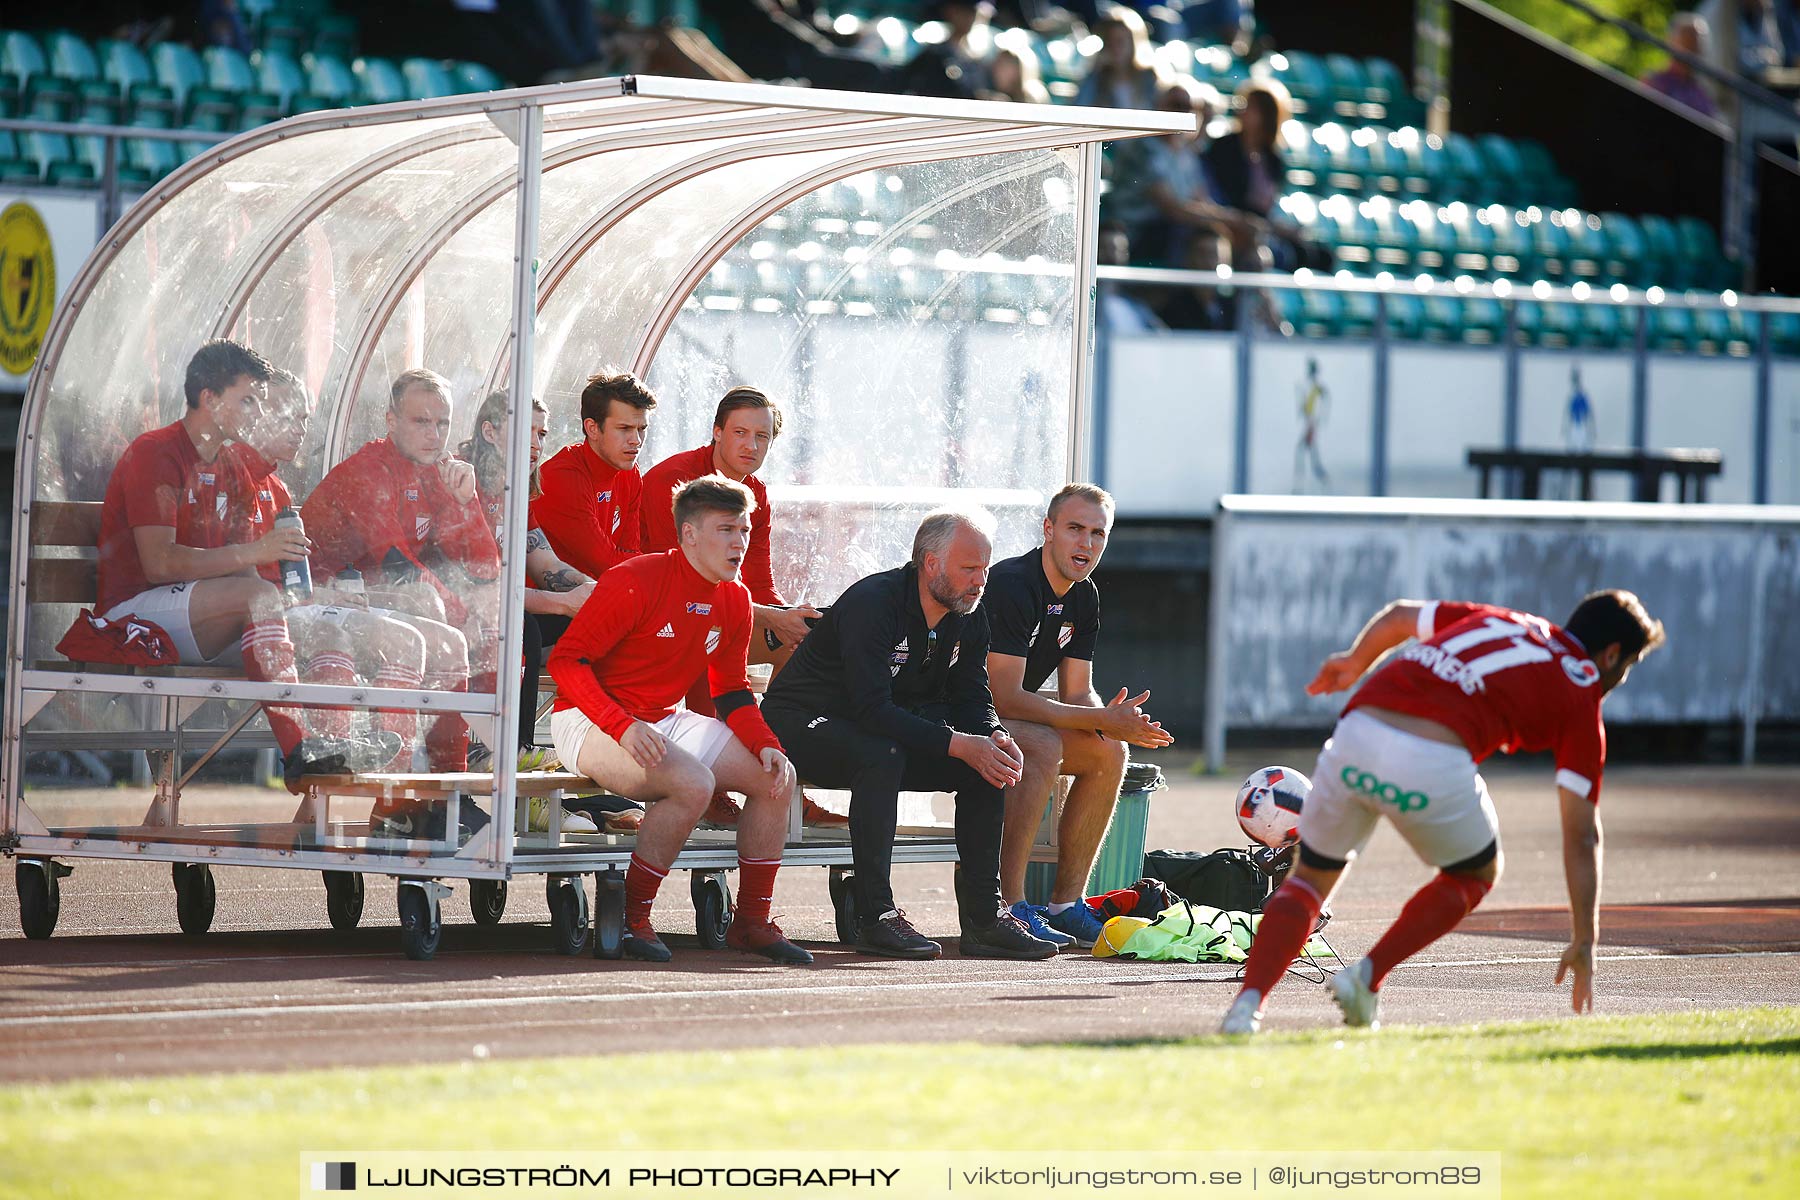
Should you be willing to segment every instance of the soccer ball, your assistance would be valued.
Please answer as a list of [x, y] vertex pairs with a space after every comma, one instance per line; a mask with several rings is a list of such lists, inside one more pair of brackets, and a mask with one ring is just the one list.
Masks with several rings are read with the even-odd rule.
[[1241, 786], [1236, 797], [1237, 818], [1243, 831], [1258, 843], [1275, 849], [1298, 841], [1298, 823], [1302, 807], [1311, 790], [1310, 780], [1303, 774], [1289, 767], [1269, 766], [1252, 773]]

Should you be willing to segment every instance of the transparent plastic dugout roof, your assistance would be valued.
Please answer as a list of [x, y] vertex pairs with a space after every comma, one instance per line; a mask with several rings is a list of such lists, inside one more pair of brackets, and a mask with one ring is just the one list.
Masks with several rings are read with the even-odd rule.
[[[788, 598], [827, 602], [859, 575], [904, 561], [918, 516], [948, 501], [986, 504], [1003, 519], [998, 555], [1027, 547], [1048, 494], [1082, 470], [1100, 141], [1193, 128], [1178, 115], [943, 101], [639, 77], [299, 116], [240, 136], [179, 168], [135, 204], [76, 275], [43, 350], [23, 415], [16, 496], [8, 719], [15, 737], [48, 722], [86, 748], [149, 719], [119, 711], [153, 692], [175, 723], [205, 701], [253, 711], [258, 701], [465, 713], [473, 726], [516, 721], [510, 686], [359, 679], [273, 686], [240, 678], [155, 678], [83, 671], [53, 649], [80, 605], [43, 581], [57, 560], [83, 558], [51, 524], [103, 499], [115, 465], [131, 441], [182, 416], [185, 365], [201, 343], [226, 336], [300, 377], [312, 411], [302, 450], [282, 474], [301, 512], [323, 476], [384, 430], [390, 383], [403, 370], [426, 366], [451, 381], [451, 447], [469, 437], [477, 405], [494, 389], [510, 390], [504, 493], [495, 511], [503, 586], [478, 625], [495, 636], [499, 663], [519, 661], [529, 411], [527, 393], [550, 408], [545, 456], [581, 438], [577, 397], [587, 376], [606, 365], [636, 370], [659, 395], [641, 468], [706, 442], [717, 398], [735, 383], [757, 384], [783, 405], [787, 422], [761, 474], [772, 491], [776, 583]], [[16, 739], [8, 744], [5, 831], [34, 831], [18, 800], [30, 774]], [[511, 786], [512, 764], [499, 762], [496, 794]], [[504, 837], [481, 853], [504, 860]]]

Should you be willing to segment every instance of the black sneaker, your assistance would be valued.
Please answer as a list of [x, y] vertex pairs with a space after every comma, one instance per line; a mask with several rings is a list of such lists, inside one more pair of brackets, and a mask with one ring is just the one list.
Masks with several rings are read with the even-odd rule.
[[301, 780], [308, 775], [342, 775], [372, 770], [387, 765], [400, 753], [403, 743], [399, 735], [391, 731], [379, 731], [369, 736], [344, 738], [327, 735], [319, 735], [303, 739], [290, 754], [284, 756], [283, 777], [288, 790], [297, 793], [304, 791]]
[[627, 922], [624, 928], [621, 944], [621, 951], [624, 956], [648, 962], [671, 962], [672, 954], [654, 931], [648, 920], [640, 922]]
[[[401, 839], [443, 841], [446, 835], [448, 801], [405, 802], [397, 808], [372, 810], [369, 823], [371, 836]], [[490, 817], [467, 796], [463, 796], [459, 805], [459, 843], [465, 842], [486, 827]]]
[[1007, 911], [991, 925], [981, 929], [964, 922], [961, 932], [960, 949], [962, 957], [979, 957], [1014, 960], [1040, 960], [1056, 956], [1058, 944], [1033, 936], [1017, 917]]
[[895, 908], [874, 919], [860, 921], [854, 948], [858, 953], [905, 959], [928, 959], [937, 957], [943, 952], [940, 944], [925, 937], [912, 926], [902, 911]]

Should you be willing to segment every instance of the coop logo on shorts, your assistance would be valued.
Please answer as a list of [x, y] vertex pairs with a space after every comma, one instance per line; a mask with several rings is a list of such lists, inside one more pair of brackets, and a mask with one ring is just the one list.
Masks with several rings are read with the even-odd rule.
[[1589, 687], [1598, 682], [1600, 671], [1596, 664], [1590, 659], [1565, 655], [1560, 658], [1561, 665], [1571, 681], [1578, 687]]
[[29, 372], [37, 358], [50, 321], [56, 288], [54, 255], [48, 230], [36, 209], [23, 201], [10, 204], [0, 214], [0, 367], [18, 376]]
[[1374, 774], [1355, 766], [1346, 766], [1339, 775], [1345, 785], [1362, 794], [1370, 796], [1383, 803], [1395, 806], [1399, 812], [1404, 813], [1421, 810], [1429, 805], [1429, 797], [1422, 792], [1406, 791], [1393, 784], [1384, 781]]
[[321, 1162], [312, 1164], [312, 1191], [333, 1191], [356, 1190], [356, 1164], [352, 1162]]

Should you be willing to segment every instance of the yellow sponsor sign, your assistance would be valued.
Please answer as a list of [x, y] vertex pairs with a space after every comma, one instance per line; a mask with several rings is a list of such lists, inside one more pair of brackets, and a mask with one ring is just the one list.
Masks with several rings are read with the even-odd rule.
[[24, 374], [33, 367], [47, 332], [56, 292], [55, 260], [49, 232], [39, 212], [30, 204], [22, 201], [9, 204], [0, 214], [0, 367], [14, 374]]

